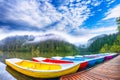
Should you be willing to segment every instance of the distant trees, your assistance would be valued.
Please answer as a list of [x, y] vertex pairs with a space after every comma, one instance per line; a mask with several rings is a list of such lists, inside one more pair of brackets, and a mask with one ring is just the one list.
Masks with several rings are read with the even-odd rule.
[[111, 48], [109, 47], [112, 46], [117, 36], [117, 34], [113, 34], [109, 35], [104, 36], [106, 37], [99, 38], [92, 43], [87, 49], [87, 52], [95, 53], [104, 52], [111, 51], [107, 48]]
[[116, 20], [118, 27], [118, 33], [114, 34], [108, 35], [102, 38], [100, 38], [95, 41], [89, 46], [87, 50], [92, 53], [97, 53], [101, 52], [99, 53], [113, 52], [120, 52], [120, 17], [116, 19]]
[[109, 47], [109, 45], [107, 44], [103, 44], [105, 45], [101, 48], [100, 52], [103, 53], [110, 52]]
[[118, 32], [116, 40], [115, 40], [113, 45], [111, 46], [110, 51], [113, 52], [120, 52], [120, 18], [119, 16], [116, 20], [118, 27]]
[[118, 26], [118, 30], [120, 33], [120, 18], [119, 16], [116, 20]]
[[4, 45], [0, 46], [0, 49], [4, 51], [13, 52], [17, 52], [28, 53], [32, 53], [33, 56], [38, 56], [42, 55], [40, 56], [44, 55], [48, 56], [49, 55], [53, 56], [58, 55], [63, 55], [61, 56], [68, 55], [73, 55], [78, 53], [78, 48], [72, 44], [69, 43], [61, 40], [62, 41], [58, 40], [49, 40], [38, 42], [25, 44], [26, 40], [26, 38], [25, 40], [23, 36], [21, 39], [17, 39], [16, 37], [11, 37], [13, 38], [6, 38], [5, 41]]

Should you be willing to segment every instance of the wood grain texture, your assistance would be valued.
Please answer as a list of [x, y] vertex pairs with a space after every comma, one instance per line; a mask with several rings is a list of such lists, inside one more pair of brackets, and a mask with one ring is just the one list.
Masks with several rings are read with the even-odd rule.
[[66, 75], [61, 77], [60, 80], [120, 80], [120, 55], [118, 55], [118, 56], [112, 59], [97, 66], [89, 70], [84, 71], [75, 73], [74, 74]]

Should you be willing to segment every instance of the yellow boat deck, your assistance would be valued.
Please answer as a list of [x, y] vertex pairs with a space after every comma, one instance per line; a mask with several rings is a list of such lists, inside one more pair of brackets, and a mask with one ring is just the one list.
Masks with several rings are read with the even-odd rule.
[[59, 65], [57, 64], [48, 64], [35, 62], [24, 60], [23, 61], [15, 63], [16, 64], [19, 66], [26, 68], [28, 68], [36, 70], [58, 70], [63, 68]]

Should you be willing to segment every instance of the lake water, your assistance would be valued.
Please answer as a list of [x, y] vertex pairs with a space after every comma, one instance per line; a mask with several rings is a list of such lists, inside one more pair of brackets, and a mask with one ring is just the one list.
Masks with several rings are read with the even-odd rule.
[[[9, 67], [10, 66], [5, 65], [4, 60], [5, 62], [6, 56], [2, 54], [0, 54], [0, 80], [59, 80], [59, 78], [45, 79], [35, 78], [27, 76], [16, 71]], [[8, 57], [8, 56], [7, 55], [7, 57]]]

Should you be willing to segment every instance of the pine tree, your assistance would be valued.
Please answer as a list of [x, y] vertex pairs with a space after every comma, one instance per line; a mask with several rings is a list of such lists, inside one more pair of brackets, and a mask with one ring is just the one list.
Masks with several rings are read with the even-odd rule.
[[118, 30], [120, 34], [120, 18], [119, 16], [116, 20], [118, 26]]

